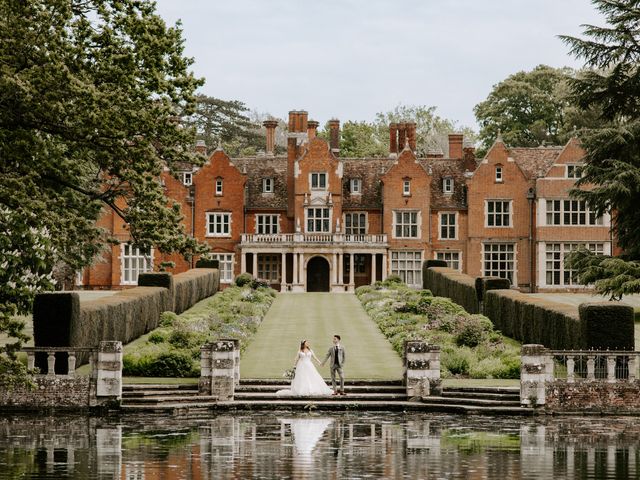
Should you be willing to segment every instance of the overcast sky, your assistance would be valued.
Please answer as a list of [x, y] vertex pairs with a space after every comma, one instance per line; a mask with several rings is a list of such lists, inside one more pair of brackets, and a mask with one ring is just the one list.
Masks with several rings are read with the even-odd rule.
[[158, 12], [171, 24], [182, 19], [187, 55], [195, 58], [194, 72], [207, 80], [201, 92], [218, 98], [242, 100], [252, 109], [285, 118], [289, 110], [303, 109], [322, 124], [331, 117], [347, 120], [373, 120], [376, 112], [390, 110], [398, 104], [437, 106], [440, 115], [477, 129], [472, 107], [487, 97], [493, 85], [515, 72], [530, 69], [539, 64], [580, 67], [580, 63], [569, 56], [567, 47], [556, 37], [560, 34], [581, 34], [580, 23], [604, 24], [589, 0], [314, 0], [157, 0]]

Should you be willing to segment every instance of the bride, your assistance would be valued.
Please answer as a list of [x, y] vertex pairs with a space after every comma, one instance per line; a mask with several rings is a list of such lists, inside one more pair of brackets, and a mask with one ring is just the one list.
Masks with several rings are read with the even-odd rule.
[[276, 391], [278, 396], [315, 396], [332, 395], [332, 390], [328, 386], [313, 364], [312, 359], [321, 364], [311, 349], [308, 340], [303, 340], [301, 344], [294, 363], [295, 374], [292, 380], [290, 389]]

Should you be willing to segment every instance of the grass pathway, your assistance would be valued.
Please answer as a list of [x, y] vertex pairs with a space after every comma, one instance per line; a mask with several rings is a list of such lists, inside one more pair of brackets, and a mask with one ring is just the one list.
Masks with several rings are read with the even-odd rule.
[[[291, 368], [301, 340], [307, 339], [318, 358], [322, 361], [335, 333], [341, 335], [346, 354], [345, 377], [352, 379], [360, 378], [373, 379], [400, 379], [402, 375], [402, 361], [371, 319], [370, 319], [354, 294], [308, 293], [298, 294], [279, 294], [273, 304], [241, 359], [241, 378], [282, 378], [282, 374], [286, 369]], [[328, 362], [318, 370], [326, 378], [330, 377]]]

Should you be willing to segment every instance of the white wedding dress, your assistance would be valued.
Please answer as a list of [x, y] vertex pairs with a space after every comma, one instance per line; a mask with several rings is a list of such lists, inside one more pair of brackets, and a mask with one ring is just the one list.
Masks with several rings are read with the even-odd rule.
[[291, 383], [291, 388], [277, 391], [277, 396], [318, 396], [331, 395], [333, 391], [326, 383], [315, 367], [312, 362], [313, 351], [304, 352], [300, 351], [298, 354], [298, 360], [296, 366], [295, 375]]

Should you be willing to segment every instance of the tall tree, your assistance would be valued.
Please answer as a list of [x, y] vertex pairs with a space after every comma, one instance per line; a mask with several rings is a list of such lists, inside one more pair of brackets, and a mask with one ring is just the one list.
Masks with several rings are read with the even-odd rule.
[[640, 100], [640, 0], [593, 0], [594, 5], [606, 18], [607, 26], [583, 25], [585, 38], [562, 36], [562, 40], [570, 47], [573, 55], [584, 60], [588, 69], [569, 81], [576, 103], [584, 110], [599, 110], [601, 124], [595, 128], [586, 129], [580, 137], [587, 153], [586, 162], [576, 188], [572, 193], [577, 197], [585, 200], [599, 215], [613, 210], [613, 227], [620, 246], [624, 249], [624, 258], [596, 257], [583, 250], [568, 258], [568, 265], [577, 270], [578, 279], [584, 283], [594, 283], [600, 292], [617, 297], [630, 293], [640, 292], [640, 208]]
[[202, 83], [188, 70], [193, 60], [183, 57], [183, 42], [180, 26], [170, 27], [156, 14], [154, 2], [131, 0], [0, 0], [0, 209], [0, 329], [15, 339], [0, 348], [0, 379], [10, 380], [19, 369], [14, 356], [24, 338], [14, 316], [29, 313], [35, 292], [52, 288], [51, 269], [61, 261], [75, 270], [90, 263], [109, 239], [95, 223], [104, 208], [113, 209], [127, 225], [135, 246], [154, 247], [164, 252], [177, 251], [189, 256], [203, 248], [184, 233], [178, 204], [169, 204], [159, 180], [163, 167], [186, 161], [197, 162], [198, 157], [190, 153], [195, 139], [193, 130], [181, 127], [178, 116], [195, 108], [194, 90]]
[[512, 145], [531, 147], [547, 144], [563, 145], [577, 129], [593, 125], [597, 116], [591, 110], [583, 111], [578, 108], [569, 88], [569, 80], [575, 76], [576, 72], [569, 68], [554, 68], [544, 65], [540, 65], [529, 71], [517, 72], [494, 86], [487, 99], [473, 108], [480, 127], [479, 139], [480, 143], [479, 153], [483, 154], [490, 148], [500, 131], [505, 142]]
[[243, 102], [236, 100], [224, 100], [201, 94], [196, 97], [197, 101], [195, 112], [185, 118], [186, 123], [195, 126], [197, 133], [197, 138], [205, 141], [211, 151], [220, 143], [227, 153], [232, 156], [256, 155], [259, 150], [264, 150], [266, 145], [264, 136], [261, 131], [261, 124], [250, 117], [250, 111]]

